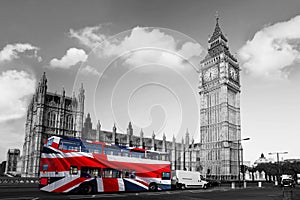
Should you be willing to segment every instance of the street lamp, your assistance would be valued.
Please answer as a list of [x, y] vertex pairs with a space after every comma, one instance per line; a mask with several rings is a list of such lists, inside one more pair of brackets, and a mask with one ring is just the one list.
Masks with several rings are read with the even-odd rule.
[[[240, 146], [239, 146], [241, 141], [250, 140], [249, 136], [248, 138], [241, 139], [237, 140], [238, 144], [237, 151], [238, 149], [238, 176], [239, 188], [241, 186], [240, 183], [240, 167], [241, 169], [240, 164]], [[242, 159], [242, 166], [243, 164], [243, 158]], [[243, 182], [244, 180], [244, 175], [243, 177]], [[243, 157], [243, 155], [241, 156]]]
[[279, 180], [280, 172], [279, 158], [279, 154], [286, 154], [289, 152], [271, 152], [273, 153], [269, 153], [267, 154], [272, 155], [276, 154], [277, 156], [277, 171], [278, 173], [277, 178], [277, 182]]

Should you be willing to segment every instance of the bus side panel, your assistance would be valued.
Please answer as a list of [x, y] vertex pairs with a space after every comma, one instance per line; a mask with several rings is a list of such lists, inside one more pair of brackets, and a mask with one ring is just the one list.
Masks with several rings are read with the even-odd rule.
[[128, 178], [124, 178], [126, 179], [123, 179], [125, 187], [125, 191], [146, 191], [148, 190], [148, 186], [142, 183], [135, 180]]
[[103, 179], [104, 192], [115, 192], [120, 191], [119, 188], [119, 182], [117, 178], [103, 178], [102, 181]]

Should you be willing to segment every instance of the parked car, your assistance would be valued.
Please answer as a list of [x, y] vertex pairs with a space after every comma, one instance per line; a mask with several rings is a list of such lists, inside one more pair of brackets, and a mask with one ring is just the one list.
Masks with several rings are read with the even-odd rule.
[[208, 178], [204, 178], [201, 174], [201, 179], [208, 182], [208, 187], [216, 186], [220, 186], [221, 185], [221, 181], [219, 180]]
[[282, 179], [281, 184], [282, 187], [295, 187], [296, 183], [295, 183], [294, 179], [287, 178], [289, 179]]
[[204, 180], [208, 182], [208, 186], [211, 187], [216, 186], [220, 186], [221, 185], [221, 181], [213, 179], [205, 178], [201, 179]]

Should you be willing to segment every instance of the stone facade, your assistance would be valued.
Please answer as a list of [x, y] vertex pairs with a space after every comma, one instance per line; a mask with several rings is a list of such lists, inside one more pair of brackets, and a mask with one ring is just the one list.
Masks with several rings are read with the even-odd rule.
[[209, 39], [208, 44], [208, 55], [201, 61], [200, 80], [199, 82], [200, 96], [200, 153], [201, 151], [200, 160], [201, 170], [203, 175], [211, 176], [215, 178], [224, 180], [237, 178], [239, 173], [239, 167], [238, 162], [241, 161], [241, 146], [240, 141], [241, 137], [240, 114], [240, 69], [236, 58], [230, 53], [227, 39], [222, 32], [218, 22], [219, 18], [217, 16], [216, 25], [213, 34]]
[[44, 73], [39, 83], [35, 93], [28, 107], [25, 128], [25, 139], [23, 147], [22, 160], [22, 176], [27, 177], [37, 177], [39, 173], [39, 163], [42, 145], [45, 139], [53, 135], [60, 135], [81, 138], [82, 133], [84, 110], [84, 100], [85, 98], [83, 86], [79, 89], [78, 97], [75, 97], [75, 93], [73, 93], [73, 97], [66, 97], [64, 88], [61, 94], [52, 93], [47, 91], [47, 81], [46, 74]]
[[20, 159], [20, 150], [18, 149], [9, 149], [7, 153], [7, 159], [5, 172], [6, 174], [15, 175], [20, 175], [18, 170], [18, 166], [17, 166]]

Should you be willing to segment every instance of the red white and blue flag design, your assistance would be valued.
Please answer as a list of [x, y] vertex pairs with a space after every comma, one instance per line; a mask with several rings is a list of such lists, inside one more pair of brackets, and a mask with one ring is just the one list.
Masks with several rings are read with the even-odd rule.
[[[85, 193], [98, 192], [111, 192], [134, 191], [159, 190], [164, 190], [171, 189], [170, 170], [170, 161], [155, 160], [143, 158], [117, 155], [107, 155], [103, 153], [91, 153], [86, 150], [83, 152], [81, 151], [84, 147], [81, 140], [77, 139], [75, 140], [82, 146], [70, 146], [76, 150], [65, 149], [62, 147], [61, 140], [63, 138], [53, 136], [46, 141], [42, 153], [40, 163], [40, 189], [44, 191], [61, 193], [72, 192], [81, 192]], [[99, 148], [104, 147], [105, 143], [95, 143], [91, 142], [94, 146], [98, 145]], [[66, 138], [65, 143], [69, 142]], [[142, 149], [138, 150], [142, 153]]]

